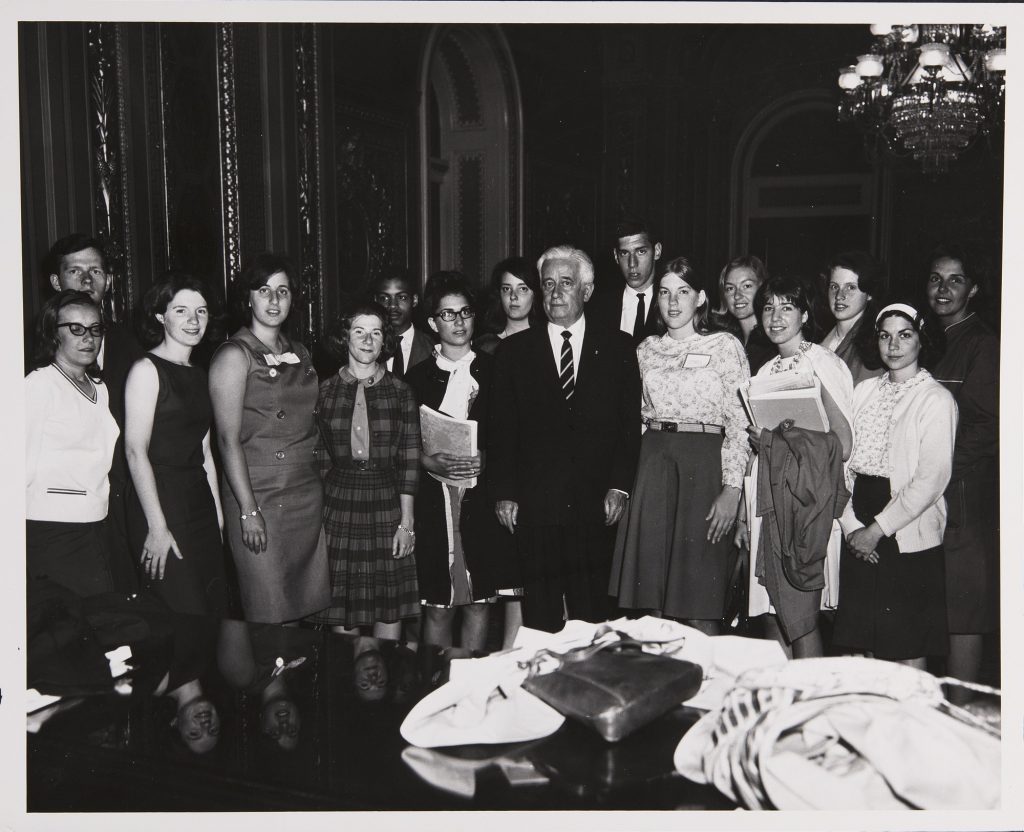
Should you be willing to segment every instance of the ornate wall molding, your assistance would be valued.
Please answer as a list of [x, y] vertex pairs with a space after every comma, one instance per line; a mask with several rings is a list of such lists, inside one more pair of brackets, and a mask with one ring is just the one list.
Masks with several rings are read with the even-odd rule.
[[484, 158], [482, 154], [464, 154], [456, 158], [458, 213], [460, 221], [456, 230], [458, 243], [457, 256], [458, 268], [468, 275], [481, 275], [484, 271], [484, 167]]
[[238, 143], [235, 104], [234, 28], [232, 24], [225, 23], [217, 25], [217, 44], [218, 64], [217, 68], [219, 131], [221, 170], [221, 193], [224, 251], [224, 275], [226, 284], [241, 271], [240, 214], [239, 208]]
[[125, 211], [126, 189], [124, 166], [127, 142], [123, 129], [125, 105], [120, 73], [118, 26], [112, 23], [89, 23], [86, 32], [88, 61], [90, 132], [93, 140], [94, 182], [95, 189], [93, 203], [97, 235], [105, 247], [112, 277], [112, 286], [104, 301], [108, 313], [116, 320], [123, 319], [127, 309], [131, 308], [131, 294], [129, 237]]
[[298, 148], [298, 200], [300, 243], [300, 283], [307, 305], [304, 333], [309, 344], [318, 341], [325, 324], [323, 304], [324, 292], [324, 279], [320, 190], [321, 159], [320, 154], [319, 54], [316, 24], [299, 24], [295, 47]]

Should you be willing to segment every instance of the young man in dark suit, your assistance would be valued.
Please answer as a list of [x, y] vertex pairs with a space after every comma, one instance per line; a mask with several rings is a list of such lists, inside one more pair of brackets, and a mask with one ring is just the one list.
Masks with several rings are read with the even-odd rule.
[[[125, 514], [125, 495], [129, 480], [123, 440], [125, 419], [124, 391], [127, 375], [135, 361], [144, 354], [129, 325], [122, 322], [113, 322], [104, 315], [105, 332], [97, 360], [109, 395], [109, 408], [121, 431], [114, 453], [109, 477], [110, 487], [107, 524], [111, 566], [115, 589], [121, 592], [134, 592], [138, 587], [134, 562], [129, 553]], [[56, 291], [71, 289], [88, 292], [101, 310], [104, 296], [110, 285], [110, 269], [102, 244], [91, 236], [75, 233], [55, 241], [42, 264], [50, 286]]]
[[618, 223], [615, 230], [616, 242], [613, 253], [623, 280], [604, 287], [595, 299], [596, 312], [602, 326], [618, 329], [630, 336], [635, 347], [649, 335], [658, 334], [659, 311], [653, 293], [653, 285], [657, 261], [661, 258], [662, 248], [649, 224], [641, 220], [623, 220]]
[[387, 309], [395, 333], [399, 338], [400, 349], [386, 363], [387, 369], [399, 378], [403, 378], [406, 372], [432, 354], [434, 342], [429, 335], [413, 327], [413, 312], [419, 302], [419, 296], [412, 275], [405, 269], [378, 279], [371, 285], [371, 297]]
[[534, 628], [557, 632], [566, 618], [605, 621], [613, 610], [607, 593], [616, 522], [622, 517], [632, 485], [639, 451], [641, 382], [635, 351], [628, 335], [589, 322], [583, 310], [593, 291], [593, 266], [587, 254], [566, 245], [547, 250], [538, 261], [544, 310], [550, 323], [509, 336], [496, 356], [492, 396], [488, 456], [490, 491], [500, 523], [516, 537], [524, 571], [524, 624]]

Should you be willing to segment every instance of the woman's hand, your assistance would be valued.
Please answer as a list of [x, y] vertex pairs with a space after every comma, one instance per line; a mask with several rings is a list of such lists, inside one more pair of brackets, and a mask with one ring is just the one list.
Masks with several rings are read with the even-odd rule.
[[869, 563], [877, 564], [879, 560], [876, 548], [884, 533], [875, 521], [869, 526], [860, 528], [852, 532], [847, 538], [848, 545], [857, 557]]
[[173, 536], [167, 527], [149, 530], [143, 546], [141, 564], [145, 574], [152, 580], [163, 580], [166, 562], [169, 552], [173, 551], [178, 560], [183, 559], [181, 552]]
[[754, 425], [748, 425], [746, 429], [749, 441], [755, 451], [760, 451], [760, 442], [761, 428]]
[[257, 512], [247, 513], [246, 517], [240, 521], [243, 542], [248, 549], [256, 554], [266, 551], [267, 545], [267, 537], [265, 521], [261, 513]]
[[741, 492], [738, 487], [728, 485], [723, 487], [722, 491], [713, 503], [709, 513], [704, 519], [710, 521], [706, 540], [716, 544], [732, 527], [736, 516]]
[[460, 456], [444, 453], [439, 453], [432, 455], [423, 455], [422, 459], [424, 466], [430, 472], [449, 479], [468, 479], [479, 475], [482, 468], [482, 461], [479, 453], [472, 456]]
[[392, 556], [396, 559], [402, 559], [413, 553], [415, 546], [415, 538], [413, 533], [408, 530], [404, 525], [400, 524], [393, 537], [393, 543]]

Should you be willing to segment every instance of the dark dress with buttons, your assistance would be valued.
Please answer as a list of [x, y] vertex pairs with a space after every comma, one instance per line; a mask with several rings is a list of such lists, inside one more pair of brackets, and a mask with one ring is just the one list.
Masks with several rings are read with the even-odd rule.
[[222, 476], [221, 491], [227, 534], [238, 576], [243, 609], [247, 621], [277, 623], [301, 619], [330, 605], [330, 591], [325, 540], [322, 528], [323, 489], [315, 453], [319, 436], [316, 422], [317, 378], [309, 354], [301, 344], [293, 343], [286, 347], [299, 358], [299, 363], [270, 366], [266, 357], [271, 351], [245, 327], [218, 349], [226, 349], [230, 343], [242, 349], [249, 362], [243, 405], [240, 439], [256, 504], [260, 507], [267, 531], [267, 550], [255, 554], [243, 543], [240, 516], [242, 511], [226, 478]]
[[[140, 573], [141, 586], [154, 592], [175, 612], [197, 614], [223, 615], [226, 604], [224, 555], [214, 499], [209, 486], [204, 463], [203, 440], [210, 428], [213, 416], [206, 371], [198, 367], [175, 364], [149, 352], [143, 360], [149, 360], [156, 368], [159, 385], [148, 455], [154, 475], [160, 505], [169, 529], [182, 554], [181, 560], [172, 553], [167, 557], [163, 579], [154, 581]], [[148, 524], [133, 483], [128, 494], [128, 537], [133, 557], [138, 564], [148, 531]]]
[[420, 602], [415, 555], [396, 560], [392, 555], [394, 535], [401, 520], [399, 495], [415, 495], [418, 489], [420, 441], [419, 414], [413, 393], [409, 386], [386, 371], [377, 383], [365, 383], [366, 414], [369, 428], [368, 458], [354, 459], [351, 437], [358, 382], [343, 377], [346, 367], [321, 384], [317, 417], [322, 439], [321, 471], [325, 471], [323, 525], [326, 534], [332, 598], [328, 609], [316, 615], [315, 622], [348, 627], [369, 626], [377, 622], [390, 623], [420, 615]]

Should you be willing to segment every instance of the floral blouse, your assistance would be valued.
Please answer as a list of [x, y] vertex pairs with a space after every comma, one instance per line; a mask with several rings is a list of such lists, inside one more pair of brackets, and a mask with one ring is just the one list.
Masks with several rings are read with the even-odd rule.
[[726, 429], [721, 453], [723, 485], [741, 487], [749, 449], [745, 429], [748, 423], [737, 390], [750, 376], [748, 363], [741, 343], [731, 334], [719, 332], [706, 335], [695, 334], [683, 340], [676, 340], [669, 335], [648, 337], [638, 348], [638, 360], [643, 380], [643, 400], [641, 414], [645, 421], [696, 422], [721, 425]]
[[888, 449], [891, 432], [894, 422], [894, 413], [896, 406], [909, 390], [931, 377], [927, 370], [921, 369], [912, 378], [896, 384], [885, 378], [879, 386], [879, 395], [871, 400], [856, 414], [853, 426], [855, 439], [853, 452], [849, 464], [850, 470], [860, 474], [887, 478], [891, 475]]

